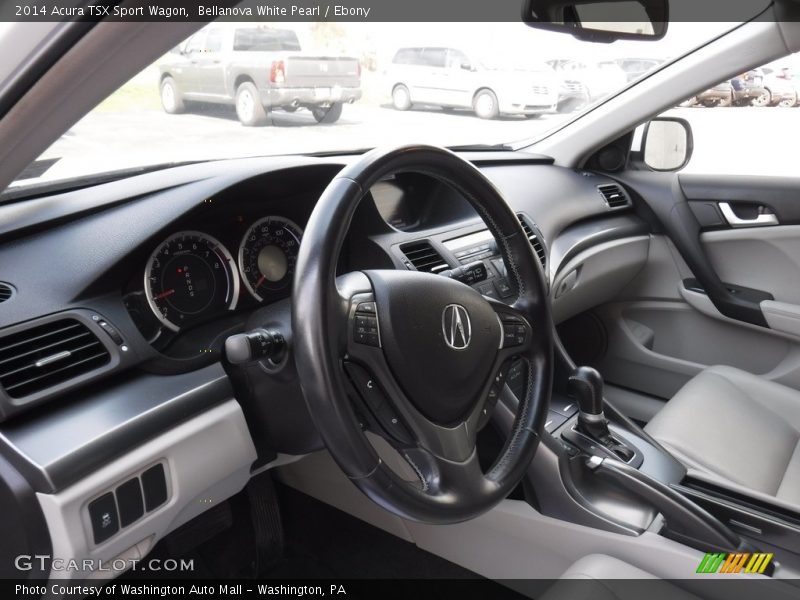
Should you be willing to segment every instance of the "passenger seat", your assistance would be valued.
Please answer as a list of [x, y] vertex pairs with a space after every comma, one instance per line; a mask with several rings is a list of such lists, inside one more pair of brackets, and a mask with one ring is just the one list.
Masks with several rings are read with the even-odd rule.
[[697, 596], [685, 591], [673, 584], [627, 563], [607, 555], [593, 554], [581, 558], [566, 570], [556, 583], [547, 590], [540, 600], [641, 600], [645, 593], [647, 600], [700, 600]]
[[715, 366], [703, 370], [686, 384], [646, 426], [645, 430], [688, 467], [713, 474], [722, 479], [791, 504], [800, 505], [800, 391], [775, 383], [741, 370], [724, 366]]

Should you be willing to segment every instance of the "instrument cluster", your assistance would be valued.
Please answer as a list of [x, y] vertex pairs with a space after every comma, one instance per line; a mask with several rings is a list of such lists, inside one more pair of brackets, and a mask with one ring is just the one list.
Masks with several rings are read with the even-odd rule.
[[[158, 329], [176, 333], [235, 309], [243, 303], [256, 305], [286, 297], [290, 291], [303, 231], [296, 223], [282, 216], [266, 216], [251, 223], [240, 238], [237, 248], [231, 250], [216, 237], [203, 231], [187, 230], [174, 233], [159, 243], [147, 259], [143, 275], [143, 301], [139, 303], [146, 306], [158, 322]], [[130, 310], [132, 305], [126, 300]]]

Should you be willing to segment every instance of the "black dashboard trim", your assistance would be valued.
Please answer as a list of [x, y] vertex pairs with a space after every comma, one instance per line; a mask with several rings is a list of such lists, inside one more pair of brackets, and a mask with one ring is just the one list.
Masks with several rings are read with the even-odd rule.
[[148, 440], [172, 428], [179, 423], [214, 406], [234, 397], [232, 386], [221, 365], [215, 364], [199, 370], [179, 375], [161, 376], [134, 372], [127, 380], [85, 391], [80, 398], [64, 397], [60, 406], [48, 405], [47, 412], [35, 411], [26, 418], [15, 419], [0, 425], [0, 455], [9, 461], [30, 483], [37, 492], [56, 493]]
[[700, 240], [701, 226], [689, 204], [689, 200], [684, 192], [681, 176], [673, 173], [661, 173], [638, 171], [629, 171], [621, 181], [638, 195], [649, 207], [664, 227], [667, 234], [715, 307], [727, 317], [761, 327], [769, 328], [759, 304], [733, 294], [720, 279], [705, 251]]
[[22, 475], [4, 458], [0, 455], [0, 513], [3, 517], [0, 521], [0, 539], [4, 540], [0, 548], [0, 578], [41, 582], [46, 581], [49, 574], [47, 566], [36, 560], [31, 560], [31, 569], [26, 572], [15, 569], [15, 558], [21, 556], [49, 556], [53, 551], [49, 532], [43, 512], [33, 489]]

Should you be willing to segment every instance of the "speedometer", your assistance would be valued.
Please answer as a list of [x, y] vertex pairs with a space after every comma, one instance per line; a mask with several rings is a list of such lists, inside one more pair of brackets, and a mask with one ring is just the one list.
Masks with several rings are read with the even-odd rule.
[[204, 233], [193, 231], [183, 231], [172, 236], [159, 245], [149, 258], [145, 273], [144, 288], [148, 303], [156, 316], [164, 326], [174, 331], [221, 311], [235, 308], [238, 298], [238, 278], [233, 276], [232, 257], [227, 249], [216, 239]]
[[246, 287], [257, 300], [262, 301], [266, 293], [286, 290], [291, 284], [303, 231], [293, 222], [283, 217], [271, 216], [260, 219], [250, 227], [241, 241], [238, 258], [239, 268]]

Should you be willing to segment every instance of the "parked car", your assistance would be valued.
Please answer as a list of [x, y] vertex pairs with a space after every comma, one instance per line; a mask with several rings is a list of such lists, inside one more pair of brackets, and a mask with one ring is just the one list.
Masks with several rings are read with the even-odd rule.
[[734, 99], [734, 91], [733, 87], [729, 81], [725, 81], [693, 97], [680, 105], [683, 106], [725, 107], [732, 106]]
[[394, 108], [398, 110], [408, 110], [415, 104], [431, 105], [446, 108], [470, 108], [479, 118], [492, 119], [502, 114], [534, 117], [555, 111], [558, 99], [558, 81], [552, 69], [544, 65], [517, 67], [511, 59], [469, 56], [459, 49], [444, 47], [405, 47], [397, 51], [386, 74], [388, 87]]
[[589, 94], [582, 82], [578, 80], [567, 78], [562, 78], [560, 82], [557, 108], [557, 112], [562, 113], [568, 113], [579, 109], [586, 105], [590, 100]]
[[160, 94], [164, 110], [170, 114], [185, 111], [185, 101], [206, 102], [234, 105], [239, 119], [244, 126], [266, 125], [268, 112], [277, 109], [292, 111], [302, 108], [309, 109], [318, 123], [333, 123], [340, 118], [343, 103], [351, 103], [361, 98], [360, 65], [356, 57], [304, 55], [295, 31], [255, 25], [228, 26], [221, 24], [205, 28], [190, 38], [160, 65]]
[[580, 82], [589, 101], [594, 101], [606, 96], [612, 92], [618, 90], [628, 82], [628, 78], [625, 72], [613, 61], [600, 61], [591, 63], [572, 59], [554, 59], [547, 62], [563, 80], [570, 80]]
[[769, 104], [769, 99], [763, 84], [763, 75], [760, 71], [752, 70], [730, 79], [734, 97], [734, 104], [738, 106], [750, 105], [759, 106], [765, 106]]
[[784, 107], [793, 107], [798, 105], [800, 87], [797, 81], [793, 79], [788, 69], [775, 69], [771, 67], [762, 67], [761, 70], [764, 74], [765, 80], [765, 85], [770, 89], [772, 101], [770, 105]]
[[662, 59], [646, 58], [620, 58], [615, 61], [618, 66], [625, 72], [629, 82], [635, 80], [664, 62]]

